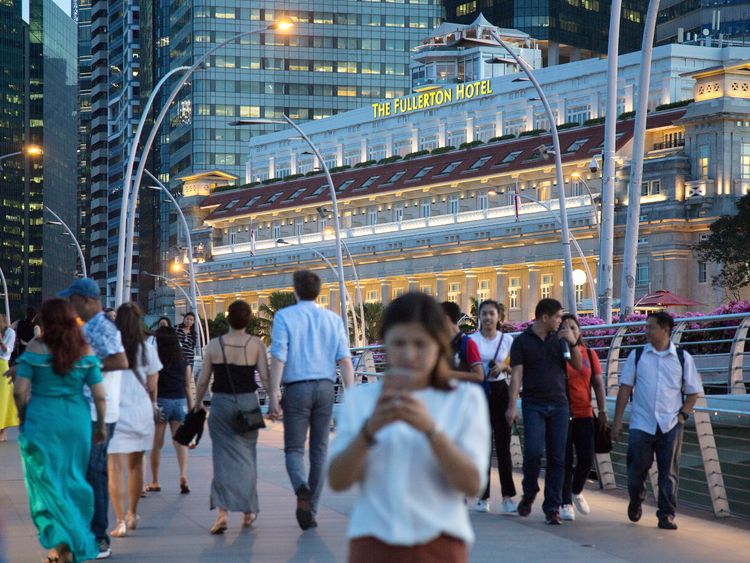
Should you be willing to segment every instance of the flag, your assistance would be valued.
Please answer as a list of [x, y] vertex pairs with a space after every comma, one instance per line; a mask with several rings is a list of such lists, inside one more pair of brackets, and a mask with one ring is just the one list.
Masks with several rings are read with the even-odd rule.
[[514, 188], [514, 206], [516, 221], [520, 220], [519, 219], [519, 202], [520, 200], [518, 188], [518, 181], [516, 181], [516, 184]]

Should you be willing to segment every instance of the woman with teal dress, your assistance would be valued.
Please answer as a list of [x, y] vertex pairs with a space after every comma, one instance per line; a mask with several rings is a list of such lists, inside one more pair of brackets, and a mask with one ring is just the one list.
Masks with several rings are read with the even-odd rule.
[[[95, 559], [100, 552], [90, 528], [94, 506], [93, 490], [86, 480], [92, 437], [89, 404], [83, 393], [83, 385], [89, 385], [100, 422], [105, 420], [105, 394], [101, 380], [100, 363], [86, 342], [70, 305], [62, 299], [50, 299], [43, 303], [40, 312], [42, 335], [30, 343], [22, 356], [18, 359], [14, 395], [20, 421], [19, 443], [32, 520], [37, 528], [41, 545], [50, 550], [48, 561], [74, 562]], [[107, 439], [103, 423], [95, 425], [93, 439], [98, 442]]]

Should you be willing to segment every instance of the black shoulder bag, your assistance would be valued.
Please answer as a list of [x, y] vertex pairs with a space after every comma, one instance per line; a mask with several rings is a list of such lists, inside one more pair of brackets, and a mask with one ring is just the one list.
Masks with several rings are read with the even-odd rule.
[[[594, 417], [595, 441], [595, 454], [606, 454], [611, 452], [613, 448], [609, 425], [601, 423], [598, 417]], [[593, 364], [592, 351], [588, 348], [586, 348], [589, 360], [591, 374], [590, 387], [593, 382]]]
[[[263, 415], [259, 406], [252, 409], [239, 409], [233, 421], [236, 433], [243, 434], [266, 427]], [[229, 369], [229, 365], [226, 358], [223, 337], [219, 337], [219, 341], [221, 348], [227, 377], [232, 390], [235, 402], [239, 405], [232, 376]]]

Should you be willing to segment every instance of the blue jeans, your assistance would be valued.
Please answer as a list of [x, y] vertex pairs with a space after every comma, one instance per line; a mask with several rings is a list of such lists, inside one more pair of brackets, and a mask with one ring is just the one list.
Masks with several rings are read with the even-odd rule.
[[[327, 454], [328, 440], [335, 396], [333, 380], [321, 379], [290, 384], [285, 386], [281, 404], [283, 410], [285, 454], [286, 469], [295, 492], [304, 484], [311, 490], [311, 506], [314, 514], [317, 513], [317, 507], [324, 483], [323, 472]], [[305, 443], [309, 428], [309, 473], [306, 473], [304, 459]]]
[[159, 397], [157, 401], [158, 406], [162, 409], [162, 421], [166, 423], [173, 421], [183, 423], [187, 414], [187, 399], [183, 398], [163, 398]]
[[[92, 531], [98, 541], [104, 540], [109, 544], [109, 536], [107, 535], [109, 494], [108, 493], [108, 471], [107, 462], [108, 446], [115, 429], [115, 423], [105, 424], [107, 432], [107, 440], [102, 444], [92, 443], [90, 459], [86, 477], [94, 492], [94, 513], [91, 525]], [[92, 424], [92, 432], [95, 428], [95, 424]]]
[[678, 475], [679, 467], [678, 462], [681, 450], [682, 440], [682, 425], [678, 423], [668, 433], [662, 433], [658, 427], [655, 435], [635, 429], [630, 429], [627, 456], [628, 490], [631, 503], [642, 503], [646, 496], [645, 482], [655, 455], [658, 472], [658, 504], [657, 517], [669, 515], [674, 516], [677, 503]]
[[546, 464], [544, 499], [542, 507], [545, 514], [552, 512], [558, 512], [562, 503], [562, 491], [564, 476], [565, 453], [569, 422], [569, 407], [567, 403], [542, 405], [523, 401], [522, 405], [524, 433], [523, 479], [522, 484], [524, 497], [534, 499], [539, 491], [538, 481], [542, 457], [546, 450]]

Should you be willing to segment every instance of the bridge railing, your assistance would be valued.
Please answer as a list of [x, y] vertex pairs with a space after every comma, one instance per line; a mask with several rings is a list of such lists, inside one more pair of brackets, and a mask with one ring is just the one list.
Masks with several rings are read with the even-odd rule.
[[[750, 381], [750, 351], [747, 347], [750, 313], [726, 315], [676, 318], [672, 341], [690, 353], [703, 380], [705, 394], [699, 397], [694, 415], [686, 426], [680, 465], [679, 501], [713, 511], [716, 517], [732, 516], [750, 519], [750, 396], [747, 392]], [[613, 419], [615, 398], [619, 388], [619, 375], [629, 353], [645, 344], [644, 321], [604, 325], [582, 325], [582, 338], [600, 359], [607, 389], [609, 417]], [[630, 406], [626, 409], [624, 435], [611, 454], [596, 455], [596, 471], [601, 488], [627, 488], [625, 457]], [[357, 382], [376, 381], [383, 373], [388, 365], [381, 345], [353, 349]], [[513, 436], [512, 449], [515, 464], [520, 467], [521, 457], [521, 436]], [[650, 487], [655, 496], [657, 489], [655, 465], [651, 471]]]

